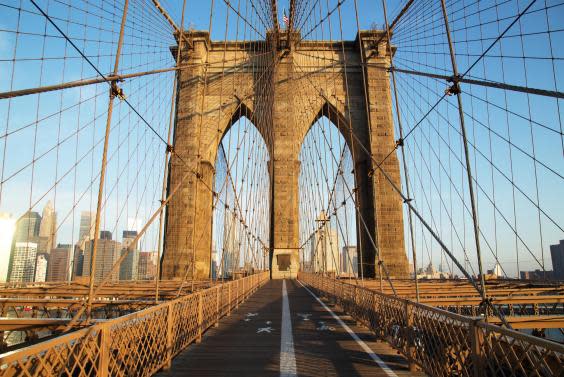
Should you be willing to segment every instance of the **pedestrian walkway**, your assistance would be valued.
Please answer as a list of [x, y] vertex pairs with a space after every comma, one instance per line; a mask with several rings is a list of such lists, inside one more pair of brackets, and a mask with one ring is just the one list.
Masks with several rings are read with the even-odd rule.
[[406, 360], [386, 343], [379, 341], [365, 328], [357, 325], [350, 317], [328, 304], [324, 303], [296, 280], [272, 280], [258, 291], [228, 317], [223, 319], [217, 328], [213, 328], [205, 334], [201, 343], [192, 345], [174, 359], [170, 370], [161, 372], [160, 376], [298, 376], [402, 376], [423, 375], [408, 372]]

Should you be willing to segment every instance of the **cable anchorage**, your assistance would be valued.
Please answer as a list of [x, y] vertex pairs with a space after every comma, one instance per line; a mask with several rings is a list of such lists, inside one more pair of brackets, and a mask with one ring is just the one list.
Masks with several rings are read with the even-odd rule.
[[444, 93], [448, 96], [456, 95], [461, 93], [460, 80], [461, 82], [462, 77], [459, 73], [458, 75], [454, 75], [447, 78], [447, 82], [452, 83], [452, 85], [446, 88]]
[[404, 138], [398, 138], [395, 142], [395, 149], [397, 149], [399, 147], [403, 147], [404, 145]]
[[125, 100], [126, 98], [125, 94], [122, 88], [117, 85], [117, 81], [122, 81], [124, 80], [112, 80], [110, 86], [110, 94], [111, 98], [115, 98], [116, 97], [120, 99], [121, 100]]

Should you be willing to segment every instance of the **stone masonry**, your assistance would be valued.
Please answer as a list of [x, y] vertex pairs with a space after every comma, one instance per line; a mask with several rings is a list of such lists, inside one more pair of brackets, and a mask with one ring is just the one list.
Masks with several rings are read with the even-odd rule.
[[[381, 173], [374, 169], [374, 161], [381, 161], [395, 146], [388, 71], [389, 59], [383, 31], [360, 32], [355, 41], [302, 41], [296, 45], [299, 35], [295, 33], [289, 41], [284, 33], [277, 42], [269, 33], [269, 40], [238, 42], [225, 41], [211, 42], [207, 32], [185, 32], [189, 43], [183, 45], [179, 81], [174, 147], [175, 151], [170, 164], [169, 191], [183, 181], [167, 208], [162, 275], [164, 279], [208, 278], [210, 273], [212, 228], [214, 163], [222, 137], [241, 116], [251, 119], [263, 137], [270, 154], [269, 166], [272, 191], [270, 249], [299, 250], [299, 195], [298, 180], [300, 168], [299, 154], [301, 145], [310, 127], [322, 116], [326, 116], [339, 128], [351, 151], [355, 165], [356, 199], [361, 216], [357, 218], [357, 236], [365, 277], [373, 277], [378, 275], [378, 251], [392, 277], [408, 277], [408, 263], [404, 245], [402, 202]], [[381, 166], [397, 185], [401, 187], [397, 154], [393, 153]]]

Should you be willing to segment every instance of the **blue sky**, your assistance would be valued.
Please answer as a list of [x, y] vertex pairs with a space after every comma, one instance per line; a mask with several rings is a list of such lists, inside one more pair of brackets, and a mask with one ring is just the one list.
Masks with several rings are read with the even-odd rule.
[[[534, 260], [544, 258], [549, 270], [548, 246], [563, 238], [564, 206], [562, 199], [564, 167], [561, 126], [564, 115], [563, 104], [551, 98], [463, 84], [464, 115], [469, 136], [472, 167], [480, 187], [476, 187], [485, 263], [491, 269], [496, 255], [510, 276], [517, 273], [516, 258], [521, 260], [520, 269], [539, 268]], [[0, 141], [4, 169], [0, 210], [19, 216], [31, 205], [40, 212], [47, 199], [55, 200], [61, 222], [60, 241], [70, 242], [76, 236], [79, 212], [95, 208], [97, 180], [107, 108], [107, 84], [97, 85], [0, 101], [0, 127], [9, 134]], [[470, 218], [467, 185], [464, 174], [456, 97], [447, 97], [432, 111], [405, 142], [414, 203], [461, 260], [465, 250], [476, 268]], [[0, 92], [95, 77], [95, 72], [26, 0], [4, 0], [0, 5]], [[128, 218], [147, 219], [159, 204], [164, 144], [123, 101], [116, 101], [111, 139], [104, 227], [120, 232], [127, 227]], [[468, 77], [562, 92], [564, 31], [564, 6], [562, 0], [539, 1], [469, 73]], [[112, 70], [122, 7], [106, 0], [96, 3], [42, 0], [40, 4], [105, 75]], [[448, 1], [459, 70], [464, 72], [530, 1]], [[451, 75], [451, 67], [438, 3], [421, 2], [397, 29], [393, 39], [397, 49], [395, 64], [401, 68]], [[174, 43], [170, 27], [146, 1], [131, 1], [120, 71], [126, 73], [169, 67], [175, 63], [168, 48]], [[129, 80], [122, 84], [128, 99], [164, 140], [167, 136], [173, 73], [159, 74], [159, 81], [149, 77]], [[406, 131], [418, 123], [445, 91], [445, 81], [397, 73], [397, 80], [403, 124]], [[342, 38], [353, 39], [358, 29], [384, 24], [380, 1], [356, 0], [360, 11], [357, 27], [354, 0], [345, 0], [341, 9], [342, 23], [336, 11], [331, 17], [332, 39]], [[226, 2], [215, 0], [211, 27], [213, 40], [259, 38], [265, 28], [256, 16], [248, 16], [259, 32], [252, 32], [231, 10], [228, 21]], [[185, 27], [209, 30], [210, 1], [187, 2]], [[437, 245], [416, 223], [417, 244], [421, 264], [440, 264], [441, 254]], [[169, 0], [161, 2], [179, 25], [182, 2]], [[309, 38], [328, 38], [329, 26], [326, 21]], [[303, 32], [312, 29], [320, 15], [301, 19]], [[394, 18], [403, 2], [388, 2], [389, 18]], [[147, 248], [156, 247], [156, 228], [148, 239]], [[287, 0], [278, 3], [281, 23], [283, 9], [289, 9]], [[242, 13], [247, 1], [231, 1]], [[522, 239], [516, 241], [514, 226]], [[325, 0], [321, 13], [328, 12]], [[337, 2], [329, 0], [330, 10]], [[515, 193], [509, 177], [518, 188]]]

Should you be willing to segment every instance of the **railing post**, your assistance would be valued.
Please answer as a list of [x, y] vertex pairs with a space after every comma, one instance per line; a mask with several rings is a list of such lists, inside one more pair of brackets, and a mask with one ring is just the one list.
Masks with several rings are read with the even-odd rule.
[[196, 343], [200, 343], [202, 339], [203, 327], [203, 298], [202, 291], [199, 291], [198, 294], [198, 334], [196, 339]]
[[107, 323], [100, 324], [99, 345], [99, 356], [98, 375], [101, 377], [109, 377], [109, 356], [110, 352], [109, 348], [110, 344], [109, 327]]
[[230, 316], [231, 314], [232, 299], [231, 298], [231, 285], [233, 284], [229, 283], [228, 284], [228, 301], [227, 316]]
[[237, 309], [239, 306], [240, 291], [240, 287], [239, 280], [236, 280], [236, 303], [235, 308]]
[[378, 298], [377, 294], [373, 291], [373, 309], [374, 313], [373, 318], [374, 322], [373, 325], [373, 330], [376, 334], [377, 336], [381, 336], [380, 335], [377, 329], [379, 329], [379, 321], [380, 317], [378, 309]]
[[469, 328], [470, 346], [472, 365], [472, 375], [475, 377], [480, 377], [483, 373], [484, 369], [483, 360], [482, 350], [484, 341], [484, 335], [479, 326], [479, 322], [481, 322], [481, 319], [476, 319], [471, 322]]
[[170, 301], [167, 305], [167, 318], [166, 322], [167, 328], [166, 332], [167, 338], [166, 352], [167, 352], [165, 364], [163, 368], [165, 370], [170, 368], [172, 363], [173, 351], [173, 305]]
[[220, 301], [221, 287], [219, 284], [216, 288], [216, 321], [214, 325], [214, 327], [218, 327], [219, 323], [220, 315], [221, 317], [220, 308]]
[[405, 300], [405, 308], [406, 324], [405, 335], [406, 333], [407, 346], [406, 350], [408, 362], [409, 370], [413, 372], [417, 371], [417, 365], [415, 362], [416, 351], [414, 327], [414, 320], [413, 305], [407, 300]]

